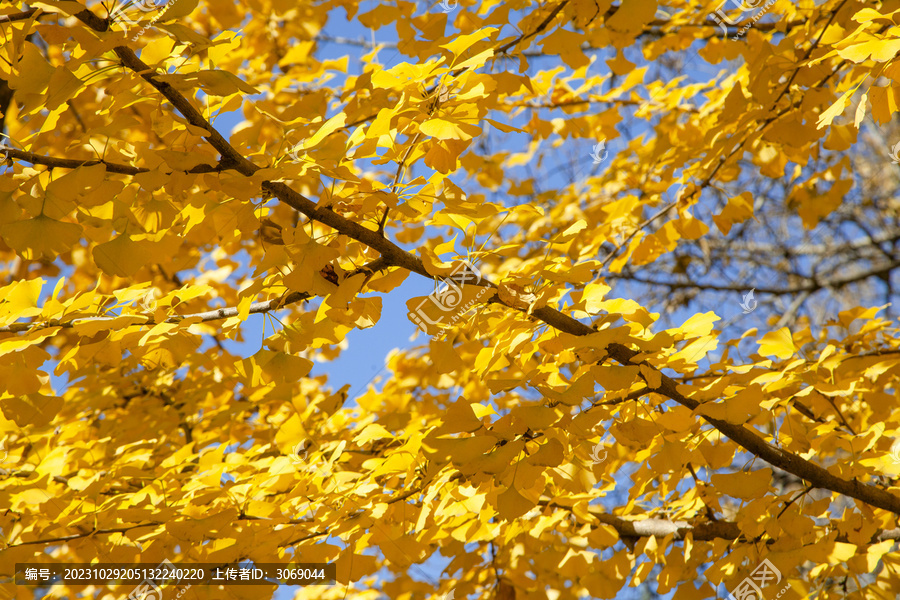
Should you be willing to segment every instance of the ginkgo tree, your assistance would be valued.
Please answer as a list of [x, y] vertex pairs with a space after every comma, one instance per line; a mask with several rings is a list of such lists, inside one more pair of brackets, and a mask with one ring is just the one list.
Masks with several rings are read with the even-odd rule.
[[[134, 591], [121, 583], [26, 586], [12, 582], [16, 563], [335, 563], [334, 585], [298, 588], [295, 598], [566, 600], [646, 595], [677, 598], [893, 598], [900, 587], [900, 445], [900, 339], [892, 312], [900, 236], [895, 113], [900, 102], [900, 4], [853, 0], [751, 2], [566, 0], [459, 3], [172, 0], [164, 4], [46, 0], [0, 6], [0, 92], [5, 162], [0, 182], [0, 593], [5, 598], [125, 598]], [[419, 330], [411, 347], [385, 356], [387, 377], [361, 391], [336, 386], [311, 370], [340, 356], [357, 329], [395, 330], [380, 318], [387, 302], [404, 305]], [[277, 587], [206, 584], [163, 589], [168, 598], [271, 598]], [[403, 297], [398, 287], [409, 277], [435, 283], [431, 296]], [[262, 342], [247, 340], [248, 320], [258, 313], [271, 317]], [[241, 355], [228, 340], [255, 346]]]

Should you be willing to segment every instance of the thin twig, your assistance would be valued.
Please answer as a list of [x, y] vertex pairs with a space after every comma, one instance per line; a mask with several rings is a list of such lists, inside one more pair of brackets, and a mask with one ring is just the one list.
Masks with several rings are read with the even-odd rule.
[[[81, 167], [103, 164], [108, 172], [118, 174], [135, 175], [152, 171], [147, 168], [143, 168], [109, 162], [105, 160], [89, 159], [84, 160], [74, 159], [67, 159], [42, 155], [13, 148], [0, 144], [0, 153], [11, 159], [16, 159], [35, 164], [48, 166], [52, 169], [56, 168], [75, 169]], [[221, 172], [223, 168], [222, 164], [216, 165], [201, 164], [182, 172], [193, 173], [206, 173]]]

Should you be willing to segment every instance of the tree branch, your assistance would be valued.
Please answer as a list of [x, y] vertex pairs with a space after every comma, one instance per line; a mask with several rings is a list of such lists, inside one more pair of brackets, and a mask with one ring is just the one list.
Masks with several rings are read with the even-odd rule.
[[[111, 173], [130, 175], [135, 175], [152, 171], [149, 169], [113, 163], [104, 160], [90, 159], [85, 160], [73, 159], [66, 159], [46, 156], [9, 147], [4, 145], [0, 145], [0, 153], [9, 158], [22, 160], [26, 162], [48, 166], [52, 169], [57, 168], [74, 169], [84, 166], [105, 165], [107, 171]], [[221, 172], [223, 169], [222, 165], [212, 165], [200, 164], [185, 172], [190, 173], [206, 173]]]
[[[70, 328], [86, 322], [94, 322], [113, 321], [119, 317], [99, 316], [75, 318], [71, 321], [65, 322], [27, 323], [16, 323], [0, 328], [0, 333], [17, 333], [40, 330], [53, 327]], [[237, 316], [241, 313], [239, 307], [225, 307], [186, 315], [173, 315], [161, 322], [166, 323], [177, 323], [190, 319], [196, 319], [200, 322], [206, 322], [224, 319]], [[250, 314], [266, 313], [311, 298], [313, 294], [302, 292], [292, 292], [285, 297], [252, 303], [249, 310]], [[348, 277], [361, 273], [372, 273], [387, 268], [386, 262], [382, 259], [377, 259], [350, 272]], [[134, 315], [138, 316], [147, 316], [148, 320], [144, 322], [126, 324], [125, 327], [134, 326], [151, 326], [159, 323], [151, 319], [146, 315]]]
[[[652, 536], [662, 537], [673, 535], [675, 541], [682, 541], [690, 534], [694, 541], [712, 541], [717, 539], [755, 541], [761, 539], [747, 540], [743, 536], [737, 523], [729, 521], [693, 521], [660, 519], [652, 517], [638, 520], [628, 519], [605, 513], [602, 508], [595, 506], [587, 506], [587, 512], [601, 523], [613, 527], [620, 538], [633, 539]], [[873, 544], [888, 540], [900, 540], [900, 528], [882, 530], [872, 536], [869, 543]], [[537, 503], [541, 506], [565, 510], [575, 514], [573, 507], [560, 504], [543, 496]], [[845, 533], [837, 536], [836, 541], [847, 543], [849, 538]]]
[[[96, 322], [113, 321], [119, 317], [99, 316], [76, 318], [69, 322], [26, 323], [16, 323], [0, 328], [0, 333], [16, 333], [39, 330], [53, 327], [70, 328], [88, 322]], [[174, 315], [167, 318], [161, 323], [178, 323], [188, 319], [196, 319], [200, 322], [214, 321], [238, 316], [240, 312], [239, 307], [226, 307], [202, 312], [184, 315]], [[309, 293], [293, 292], [284, 298], [280, 298], [259, 302], [251, 303], [249, 314], [265, 313], [313, 297]], [[151, 326], [160, 324], [148, 317], [147, 322], [133, 323], [124, 326]]]
[[[823, 468], [785, 450], [770, 445], [755, 430], [703, 415], [705, 420], [733, 441], [763, 460], [819, 487], [849, 496], [868, 504], [900, 515], [900, 497], [873, 486], [839, 478]], [[329, 227], [378, 251], [388, 266], [397, 266], [432, 279], [419, 258], [397, 246], [376, 232], [346, 218], [325, 207], [321, 207], [284, 183], [268, 181], [262, 184], [263, 189], [308, 217]], [[260, 168], [234, 149], [225, 139], [184, 96], [167, 83], [156, 79], [155, 72], [138, 58], [130, 48], [119, 46], [112, 49], [125, 65], [162, 93], [191, 124], [205, 129], [211, 133], [203, 137], [222, 154], [222, 161], [244, 175], [251, 176]], [[607, 348], [609, 355], [623, 365], [643, 364], [660, 374], [661, 383], [653, 390], [693, 410], [700, 406], [699, 402], [684, 395], [675, 381], [645, 361], [633, 362], [640, 353], [618, 343], [611, 343]], [[558, 330], [578, 337], [595, 333], [589, 326], [545, 305], [530, 314]], [[100, 32], [108, 30], [108, 21], [101, 19], [87, 9], [75, 15], [83, 22]], [[543, 23], [544, 28], [568, 1], [564, 0]], [[505, 304], [495, 293], [492, 301], [524, 313], [526, 310]], [[495, 284], [482, 279], [482, 286], [497, 289]]]
[[[786, 288], [756, 287], [755, 290], [761, 293], [786, 294], [810, 293], [826, 288], [840, 288], [873, 277], [884, 275], [900, 267], [900, 260], [896, 260], [886, 264], [882, 264], [875, 268], [847, 275], [838, 276], [828, 279], [814, 279], [800, 275], [810, 281], [805, 284]], [[603, 276], [609, 279], [623, 279], [643, 284], [666, 287], [672, 290], [679, 289], [691, 289], [721, 291], [746, 291], [749, 286], [742, 284], [722, 284], [691, 282], [667, 281], [656, 281], [637, 276], [612, 273], [608, 273]]]
[[16, 21], [26, 20], [30, 19], [30, 18], [41, 9], [34, 8], [23, 12], [9, 14], [0, 16], [0, 25]]
[[504, 54], [511, 48], [519, 43], [536, 35], [542, 32], [566, 5], [569, 0], [562, 0], [551, 12], [548, 16], [533, 32], [524, 35], [524, 33], [512, 41], [504, 45], [497, 49], [497, 54]]

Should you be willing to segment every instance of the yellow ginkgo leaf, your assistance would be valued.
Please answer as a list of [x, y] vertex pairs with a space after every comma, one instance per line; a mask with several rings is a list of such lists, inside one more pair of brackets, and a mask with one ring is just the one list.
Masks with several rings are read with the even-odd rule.
[[768, 356], [775, 356], [781, 359], [787, 359], [794, 355], [798, 349], [794, 343], [790, 331], [786, 326], [777, 331], [768, 333], [757, 342], [760, 346], [759, 352], [763, 355]]
[[233, 74], [229, 72], [220, 70], [201, 70], [196, 73], [195, 77], [200, 83], [202, 89], [209, 95], [222, 96], [228, 96], [238, 92], [242, 92], [248, 94], [256, 94], [261, 93], [257, 89], [249, 85]]
[[446, 140], [434, 139], [425, 140], [424, 146], [426, 150], [424, 161], [427, 166], [443, 174], [447, 174], [451, 172], [456, 171], [459, 167], [459, 156], [468, 144], [464, 141], [451, 139]]
[[164, 22], [186, 18], [197, 6], [200, 0], [169, 0], [165, 5], [165, 9], [159, 13], [159, 21]]
[[22, 58], [17, 64], [14, 72], [8, 76], [9, 88], [28, 94], [38, 93], [44, 90], [50, 82], [55, 70], [47, 61], [40, 50], [31, 41], [24, 41], [23, 46]]
[[63, 399], [55, 396], [49, 396], [38, 393], [34, 393], [17, 397], [6, 398], [0, 403], [0, 407], [4, 416], [21, 427], [28, 425], [44, 426], [50, 423], [63, 406]]
[[99, 268], [109, 275], [130, 276], [137, 272], [140, 268], [152, 262], [160, 263], [162, 258], [174, 255], [177, 250], [179, 241], [177, 237], [171, 236], [158, 241], [153, 241], [147, 238], [158, 237], [145, 235], [131, 236], [123, 233], [112, 240], [95, 246], [92, 253], [95, 262]]
[[374, 440], [395, 437], [390, 432], [380, 425], [376, 423], [369, 423], [353, 440], [353, 442], [359, 445], [365, 445]]
[[0, 235], [10, 247], [14, 249], [24, 258], [30, 260], [55, 259], [57, 255], [67, 251], [78, 242], [82, 232], [81, 225], [57, 221], [42, 214], [32, 219], [10, 223], [0, 227]]
[[523, 515], [534, 507], [535, 503], [527, 499], [518, 492], [515, 487], [509, 487], [506, 491], [498, 495], [497, 502], [497, 508], [501, 518], [511, 521]]
[[31, 317], [40, 314], [42, 311], [38, 304], [41, 289], [45, 281], [41, 278], [17, 281], [0, 289], [0, 320], [10, 316], [12, 320]]
[[455, 56], [459, 56], [475, 44], [480, 41], [489, 37], [499, 30], [494, 27], [486, 27], [477, 30], [472, 33], [454, 36], [451, 42], [439, 46], [448, 50]]
[[749, 192], [745, 192], [730, 199], [719, 215], [713, 215], [712, 219], [723, 234], [727, 235], [734, 224], [743, 222], [749, 218], [753, 217], [754, 211], [752, 194]]
[[845, 59], [855, 63], [861, 63], [870, 59], [877, 62], [885, 62], [895, 57], [900, 50], [900, 39], [872, 39], [866, 42], [849, 46], [849, 47], [838, 50], [838, 55]]
[[712, 486], [722, 493], [736, 498], [748, 500], [761, 497], [769, 487], [772, 480], [772, 469], [764, 468], [753, 471], [722, 474], [711, 474], [710, 479]]
[[658, 6], [658, 0], [631, 0], [630, 2], [621, 4], [612, 16], [606, 19], [607, 26], [612, 30], [630, 33], [638, 31], [647, 23], [653, 20]]
[[481, 129], [477, 126], [465, 123], [459, 120], [448, 117], [430, 119], [421, 124], [419, 128], [422, 133], [431, 137], [442, 140], [448, 140], [452, 139], [461, 140], [468, 140], [481, 133]]

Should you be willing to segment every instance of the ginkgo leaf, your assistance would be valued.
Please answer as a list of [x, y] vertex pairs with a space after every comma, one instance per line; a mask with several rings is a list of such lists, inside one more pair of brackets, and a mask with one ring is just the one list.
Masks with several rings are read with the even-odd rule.
[[869, 59], [879, 62], [885, 62], [895, 57], [900, 50], [900, 40], [883, 40], [873, 39], [866, 42], [849, 46], [845, 48], [838, 50], [838, 55], [845, 59], [856, 63], [860, 63]]
[[743, 390], [732, 398], [728, 398], [720, 403], [704, 403], [696, 409], [697, 414], [704, 415], [734, 424], [742, 424], [761, 411], [761, 403], [764, 398], [760, 386], [756, 386]]
[[63, 407], [63, 399], [55, 396], [49, 396], [39, 393], [35, 393], [16, 397], [8, 397], [0, 401], [0, 409], [5, 417], [22, 427], [29, 425], [46, 426], [52, 421]]
[[465, 366], [459, 355], [454, 349], [452, 343], [448, 341], [431, 340], [430, 343], [432, 359], [439, 372], [445, 373], [449, 373]]
[[35, 45], [27, 40], [23, 45], [22, 55], [13, 74], [8, 79], [10, 88], [16, 90], [27, 93], [39, 93], [47, 87], [55, 71]]
[[727, 235], [734, 224], [743, 222], [754, 216], [753, 200], [752, 196], [749, 192], [745, 192], [740, 195], [731, 198], [721, 212], [721, 213], [712, 217], [722, 234]]
[[456, 322], [463, 318], [472, 308], [489, 301], [493, 294], [489, 288], [475, 285], [459, 285], [454, 281], [440, 283], [436, 292], [428, 296], [413, 297], [406, 302], [408, 319], [429, 335], [434, 335], [453, 326]]
[[[11, 581], [16, 563], [116, 561], [150, 568], [170, 563], [332, 565], [337, 577], [302, 597], [547, 599], [614, 598], [627, 583], [642, 595], [701, 599], [759, 584], [766, 599], [813, 594], [888, 597], [900, 584], [893, 562], [900, 468], [900, 339], [884, 283], [897, 275], [892, 253], [900, 142], [890, 125], [900, 111], [899, 8], [890, 3], [708, 3], [578, 0], [523, 4], [440, 1], [424, 10], [415, 4], [310, 3], [90, 2], [36, 0], [0, 10], [4, 38], [0, 98], [4, 144], [0, 196], [0, 575]], [[109, 580], [90, 587], [98, 599], [139, 595], [134, 583]], [[269, 600], [278, 586], [228, 586], [235, 599]], [[416, 565], [436, 565], [446, 571], [427, 582]], [[209, 595], [206, 582], [192, 587], [180, 600]]]
[[852, 97], [855, 93], [859, 86], [858, 85], [845, 92], [842, 96], [820, 115], [817, 124], [817, 128], [820, 129], [832, 124], [835, 118], [841, 115], [849, 105]]
[[490, 119], [485, 119], [485, 121], [500, 130], [506, 133], [510, 133], [515, 132], [524, 133], [524, 130], [520, 129], [519, 128]]
[[318, 243], [301, 231], [297, 231], [295, 240], [294, 233], [290, 234], [286, 240], [288, 244], [288, 249], [296, 264], [288, 274], [284, 276], [284, 284], [291, 289], [301, 292], [323, 295], [337, 291], [338, 287], [335, 283], [327, 280], [322, 273], [323, 269], [340, 254], [336, 250]]
[[354, 443], [361, 445], [365, 445], [371, 442], [371, 441], [386, 438], [393, 438], [394, 436], [382, 426], [375, 423], [373, 423], [366, 426], [354, 439]]
[[242, 372], [252, 385], [258, 385], [262, 382], [279, 382], [283, 383], [301, 378], [307, 375], [312, 368], [313, 363], [305, 358], [288, 354], [288, 353], [262, 349], [242, 362]]
[[765, 335], [758, 341], [760, 354], [768, 356], [774, 356], [781, 359], [787, 359], [794, 355], [799, 349], [794, 342], [790, 331], [786, 326], [777, 331], [771, 332]]
[[452, 65], [456, 69], [464, 69], [483, 66], [487, 60], [491, 58], [494, 54], [493, 48], [488, 48], [480, 53], [457, 64]]
[[24, 258], [29, 260], [54, 259], [60, 254], [66, 252], [78, 243], [82, 233], [82, 227], [76, 224], [58, 221], [41, 214], [31, 219], [6, 224], [0, 227], [0, 235], [7, 244], [14, 249]]
[[443, 418], [443, 424], [434, 430], [433, 435], [438, 436], [454, 433], [465, 432], [473, 432], [482, 428], [483, 424], [481, 420], [476, 417], [471, 404], [463, 398], [461, 398], [449, 406]]
[[705, 313], [695, 314], [682, 324], [678, 329], [674, 330], [677, 334], [683, 335], [686, 338], [709, 335], [713, 330], [713, 324], [721, 318], [711, 311]]
[[0, 289], [0, 315], [10, 322], [20, 318], [27, 318], [41, 314], [42, 310], [39, 304], [40, 293], [45, 281], [42, 277], [33, 279], [16, 281]]
[[582, 219], [579, 219], [554, 239], [554, 243], [566, 243], [576, 236], [576, 235], [587, 227], [586, 221]]
[[541, 42], [545, 52], [558, 54], [565, 63], [574, 70], [590, 64], [590, 61], [581, 48], [586, 39], [586, 35], [576, 32], [566, 30], [562, 28], [558, 28], [552, 33], [544, 38]]
[[478, 126], [465, 123], [457, 119], [448, 117], [428, 119], [419, 126], [419, 130], [426, 135], [441, 140], [468, 140], [480, 134], [481, 130]]
[[480, 436], [475, 437], [456, 439], [429, 439], [425, 442], [434, 449], [434, 458], [441, 460], [452, 460], [455, 464], [462, 465], [470, 463], [477, 458], [484, 456], [495, 444], [497, 440], [491, 436]]
[[607, 18], [606, 22], [611, 29], [630, 33], [639, 30], [645, 23], [649, 23], [655, 16], [658, 5], [657, 0], [637, 0], [628, 3], [627, 7], [623, 5], [612, 16]]
[[528, 460], [531, 464], [552, 467], [557, 467], [564, 461], [564, 448], [558, 440], [552, 439], [545, 444], [541, 445], [537, 453], [530, 456]]
[[216, 70], [200, 70], [195, 75], [204, 91], [210, 95], [223, 96], [228, 96], [235, 93], [240, 92], [247, 94], [256, 94], [261, 93], [257, 89], [247, 84], [233, 74], [226, 71]]
[[169, 57], [175, 44], [175, 40], [168, 37], [160, 37], [144, 46], [140, 54], [140, 59], [149, 65], [155, 65]]
[[166, 238], [159, 241], [153, 241], [145, 236], [130, 236], [123, 233], [108, 242], [95, 246], [92, 251], [93, 258], [98, 267], [108, 274], [126, 277], [132, 275], [138, 270], [149, 263], [160, 260], [164, 257], [173, 255], [177, 251], [178, 241], [176, 237]]
[[316, 130], [315, 134], [301, 144], [301, 148], [311, 148], [316, 146], [328, 136], [344, 126], [347, 116], [343, 113], [339, 113], [326, 121], [323, 125]]
[[199, 0], [178, 0], [166, 2], [164, 10], [160, 15], [160, 21], [171, 21], [185, 18], [193, 12], [198, 5]]
[[534, 507], [535, 503], [522, 496], [514, 487], [510, 487], [498, 496], [498, 502], [497, 507], [500, 518], [512, 521], [523, 515]]
[[478, 42], [487, 38], [499, 30], [494, 27], [487, 27], [479, 29], [472, 33], [454, 36], [452, 41], [439, 46], [448, 50], [455, 56], [459, 56]]
[[444, 140], [434, 139], [430, 139], [425, 142], [427, 151], [424, 157], [424, 161], [427, 166], [445, 174], [455, 171], [459, 168], [459, 156], [463, 150], [465, 150], [466, 142], [461, 140], [448, 139]]
[[711, 474], [710, 479], [712, 485], [726, 494], [738, 498], [748, 500], [759, 497], [770, 485], [772, 481], [772, 469], [759, 469], [749, 472], [742, 472], [722, 474]]

